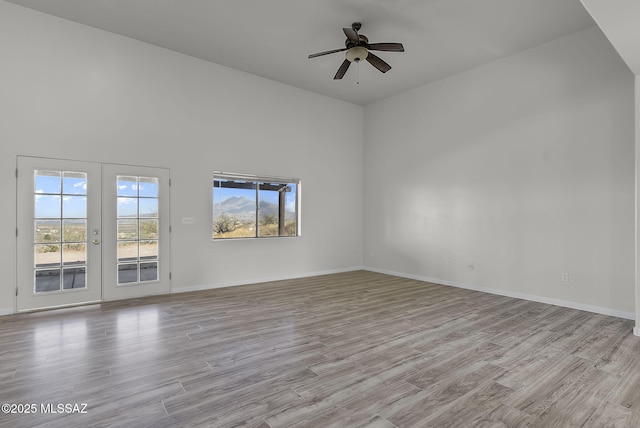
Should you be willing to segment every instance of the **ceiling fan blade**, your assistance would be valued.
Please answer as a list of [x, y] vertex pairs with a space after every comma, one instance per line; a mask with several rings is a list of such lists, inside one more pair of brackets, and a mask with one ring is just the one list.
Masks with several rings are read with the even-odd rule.
[[313, 58], [321, 56], [338, 52], [345, 51], [348, 49], [346, 48], [340, 48], [342, 49], [338, 49], [321, 52], [309, 55], [308, 58]]
[[397, 52], [404, 52], [404, 48], [402, 44], [403, 43], [376, 43], [372, 44], [367, 44], [367, 48], [370, 50], [384, 51]]
[[343, 28], [343, 30], [348, 39], [355, 44], [358, 45], [360, 41], [357, 32], [352, 28]]
[[351, 63], [349, 60], [345, 59], [338, 70], [335, 76], [334, 75], [334, 80], [341, 79], [342, 79], [345, 74]]
[[366, 58], [367, 61], [376, 68], [383, 73], [385, 73], [391, 69], [391, 66], [384, 61], [382, 59], [370, 52], [369, 52]]

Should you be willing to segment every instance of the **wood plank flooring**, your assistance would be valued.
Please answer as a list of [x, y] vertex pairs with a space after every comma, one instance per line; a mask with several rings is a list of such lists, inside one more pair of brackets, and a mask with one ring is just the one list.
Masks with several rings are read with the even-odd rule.
[[[640, 427], [640, 338], [632, 336], [632, 321], [543, 304], [362, 271], [109, 303], [82, 307], [0, 317], [0, 403], [36, 404], [36, 414], [0, 414], [1, 427], [178, 427], [182, 426], [243, 427]], [[86, 413], [42, 413], [41, 405], [86, 403]]]

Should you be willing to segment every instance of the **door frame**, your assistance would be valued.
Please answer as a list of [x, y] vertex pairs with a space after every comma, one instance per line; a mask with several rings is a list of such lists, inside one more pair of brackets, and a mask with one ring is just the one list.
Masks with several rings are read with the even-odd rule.
[[[108, 301], [171, 293], [171, 214], [170, 209], [171, 187], [170, 168], [119, 164], [102, 162], [27, 155], [16, 155], [16, 238], [14, 247], [15, 255], [14, 267], [15, 273], [14, 313], [31, 312], [100, 303]], [[20, 271], [23, 266], [20, 261], [21, 249], [25, 244], [18, 243], [22, 239], [26, 239], [23, 234], [28, 233], [33, 244], [33, 220], [26, 221], [32, 226], [26, 228], [25, 221], [20, 219], [21, 212], [24, 208], [18, 207], [23, 189], [20, 185], [20, 167], [25, 168], [24, 162], [28, 161], [43, 164], [42, 169], [52, 169], [51, 164], [55, 163], [62, 164], [93, 165], [99, 168], [98, 176], [101, 183], [98, 200], [98, 208], [100, 221], [98, 237], [102, 243], [96, 246], [90, 244], [94, 236], [88, 236], [87, 243], [87, 263], [89, 259], [89, 249], [93, 248], [93, 252], [99, 250], [100, 269], [99, 282], [100, 292], [98, 298], [79, 302], [57, 302], [52, 305], [22, 309], [19, 300], [20, 281], [24, 279], [24, 274]], [[163, 207], [161, 213], [164, 225], [162, 235], [162, 239], [165, 244], [159, 251], [162, 265], [159, 270], [162, 280], [156, 283], [161, 284], [147, 289], [136, 286], [116, 286], [121, 292], [116, 294], [106, 290], [107, 286], [105, 282], [105, 268], [108, 256], [105, 252], [104, 243], [106, 218], [105, 211], [105, 201], [108, 193], [105, 188], [110, 186], [105, 181], [105, 170], [114, 167], [120, 167], [123, 173], [131, 172], [141, 176], [151, 175], [155, 172], [160, 172], [166, 188], [160, 202]], [[97, 227], [87, 225], [87, 234]], [[60, 294], [77, 293], [77, 291], [69, 291]], [[115, 237], [115, 226], [108, 231], [113, 231]], [[113, 263], [118, 262], [114, 254]], [[114, 198], [112, 206], [116, 206]], [[33, 211], [29, 216], [33, 218]], [[115, 197], [111, 191], [111, 196]]]

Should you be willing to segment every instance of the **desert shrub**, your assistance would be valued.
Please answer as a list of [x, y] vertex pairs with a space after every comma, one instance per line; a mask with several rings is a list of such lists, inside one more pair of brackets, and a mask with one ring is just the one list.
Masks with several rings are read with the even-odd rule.
[[223, 213], [214, 221], [213, 227], [215, 234], [221, 234], [225, 233], [232, 232], [237, 229], [240, 225], [240, 221], [236, 218]]
[[261, 224], [264, 225], [274, 224], [278, 223], [278, 220], [276, 216], [271, 214], [265, 214], [261, 216]]
[[297, 231], [297, 226], [296, 221], [290, 221], [285, 223], [285, 234], [288, 236], [295, 236]]

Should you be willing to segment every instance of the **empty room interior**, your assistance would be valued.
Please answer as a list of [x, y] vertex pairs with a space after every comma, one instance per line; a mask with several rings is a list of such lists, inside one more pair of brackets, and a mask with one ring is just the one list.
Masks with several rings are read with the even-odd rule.
[[640, 418], [640, 285], [637, 279], [637, 151], [640, 115], [640, 3], [635, 0], [366, 0], [290, 1], [0, 0], [0, 185], [7, 205], [0, 213], [0, 259], [5, 278], [0, 287], [0, 427], [175, 426], [248, 427], [639, 427]]

